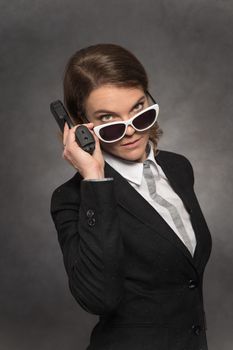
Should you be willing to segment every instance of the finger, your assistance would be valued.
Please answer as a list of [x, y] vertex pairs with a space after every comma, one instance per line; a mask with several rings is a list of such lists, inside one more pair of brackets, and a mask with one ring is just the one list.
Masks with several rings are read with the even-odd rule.
[[63, 144], [66, 145], [66, 142], [68, 134], [69, 129], [67, 124], [65, 121], [63, 132]]
[[90, 122], [86, 124], [83, 124], [92, 129], [94, 127], [94, 123]]
[[67, 122], [66, 124], [67, 128], [66, 129], [66, 134], [65, 145], [71, 145], [74, 141], [75, 143], [75, 132], [76, 128], [80, 125], [77, 125], [73, 126], [75, 127], [69, 128]]
[[99, 139], [95, 133], [93, 131], [93, 136], [95, 141], [98, 146], [99, 146], [100, 142], [99, 143]]
[[95, 150], [97, 153], [95, 154], [99, 154], [102, 153], [101, 148], [100, 141], [96, 134], [93, 132], [93, 136], [95, 141]]

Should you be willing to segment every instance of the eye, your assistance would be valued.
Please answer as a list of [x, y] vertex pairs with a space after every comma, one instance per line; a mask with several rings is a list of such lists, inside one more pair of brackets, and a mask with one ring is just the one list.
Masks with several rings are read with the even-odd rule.
[[111, 121], [113, 117], [113, 116], [109, 114], [110, 115], [102, 115], [100, 118], [100, 120], [104, 122], [109, 121]]
[[138, 112], [143, 109], [144, 105], [144, 104], [145, 103], [141, 102], [137, 104], [137, 106], [136, 104], [134, 108], [135, 112]]

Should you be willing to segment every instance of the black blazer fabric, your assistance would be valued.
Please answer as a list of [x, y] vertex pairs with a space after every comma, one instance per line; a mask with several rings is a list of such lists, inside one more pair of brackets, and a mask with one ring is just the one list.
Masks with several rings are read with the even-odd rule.
[[172, 187], [182, 200], [189, 213], [197, 241], [195, 253], [193, 257], [187, 248], [157, 211], [115, 170], [105, 162], [105, 176], [115, 180], [101, 182], [84, 181], [78, 172], [69, 180], [54, 191], [51, 200], [51, 214], [55, 224], [72, 295], [87, 312], [99, 315], [99, 321], [93, 329], [88, 350], [207, 350], [205, 311], [204, 313], [202, 288], [203, 282], [203, 273], [211, 252], [211, 236], [193, 188], [194, 182], [193, 168], [188, 159], [182, 155], [171, 152], [160, 150], [156, 158], [166, 175]]

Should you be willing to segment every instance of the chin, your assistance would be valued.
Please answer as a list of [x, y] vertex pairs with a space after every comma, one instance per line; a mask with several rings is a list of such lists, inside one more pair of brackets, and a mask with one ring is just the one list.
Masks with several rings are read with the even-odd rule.
[[144, 160], [145, 152], [145, 150], [141, 151], [135, 150], [137, 151], [125, 152], [117, 152], [115, 155], [120, 158], [131, 161], [137, 161], [139, 162]]

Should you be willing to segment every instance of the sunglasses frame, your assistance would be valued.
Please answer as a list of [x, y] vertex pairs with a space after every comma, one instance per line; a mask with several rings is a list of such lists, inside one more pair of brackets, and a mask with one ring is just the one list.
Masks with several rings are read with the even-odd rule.
[[[156, 103], [152, 105], [141, 111], [128, 120], [126, 121], [120, 121], [112, 122], [104, 124], [99, 125], [94, 127], [93, 130], [99, 139], [106, 143], [111, 143], [116, 142], [123, 138], [125, 136], [127, 129], [127, 128], [129, 125], [133, 127], [136, 131], [141, 132], [142, 132], [149, 129], [150, 128], [154, 125], [157, 119], [159, 112], [159, 105]], [[119, 125], [117, 124], [122, 124], [125, 126], [125, 130], [122, 136], [118, 138], [111, 141], [107, 141], [103, 139], [100, 135], [100, 130], [105, 127], [113, 125]], [[138, 117], [144, 113], [148, 111], [149, 110], [155, 110], [156, 114], [155, 119], [152, 124], [147, 127], [143, 129], [138, 129], [133, 125], [133, 121]]]

